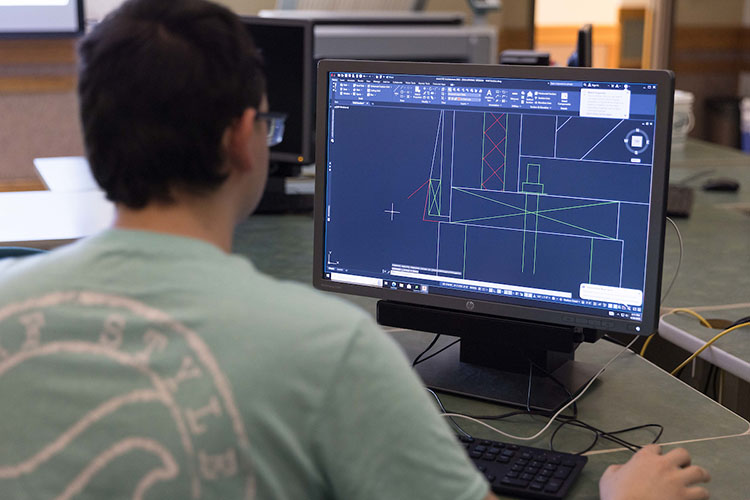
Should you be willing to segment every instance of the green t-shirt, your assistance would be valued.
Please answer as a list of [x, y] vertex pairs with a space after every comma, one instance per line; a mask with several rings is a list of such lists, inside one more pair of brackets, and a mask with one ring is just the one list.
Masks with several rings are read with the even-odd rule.
[[327, 499], [481, 499], [489, 488], [466, 457], [394, 343], [363, 312], [335, 298], [260, 274], [248, 261], [199, 240], [156, 233], [111, 230], [44, 255], [0, 262], [0, 498], [27, 499], [188, 499], [192, 498]]

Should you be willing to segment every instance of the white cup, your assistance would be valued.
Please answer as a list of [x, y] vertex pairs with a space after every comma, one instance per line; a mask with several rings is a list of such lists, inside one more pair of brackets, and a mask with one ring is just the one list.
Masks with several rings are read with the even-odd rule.
[[690, 92], [679, 90], [675, 90], [674, 99], [673, 125], [672, 132], [672, 147], [676, 149], [684, 149], [688, 133], [692, 130], [695, 124], [695, 118], [693, 112], [694, 95]]

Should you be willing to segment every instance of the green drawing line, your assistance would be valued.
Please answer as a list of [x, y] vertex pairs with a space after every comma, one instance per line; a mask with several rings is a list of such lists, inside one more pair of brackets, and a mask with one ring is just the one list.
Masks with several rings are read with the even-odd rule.
[[524, 214], [523, 219], [524, 225], [523, 230], [523, 234], [522, 257], [522, 273], [525, 268], [525, 253], [526, 231], [526, 217], [529, 213], [527, 209], [527, 195], [524, 195], [525, 200], [524, 201]]
[[483, 187], [484, 180], [484, 176], [483, 171], [484, 171], [485, 155], [485, 142], [486, 136], [485, 138], [486, 130], [486, 113], [483, 113], [483, 134], [482, 149], [481, 168], [481, 172], [480, 187]]
[[536, 196], [537, 201], [536, 220], [535, 232], [534, 245], [534, 253], [533, 270], [533, 274], [535, 274], [536, 270], [537, 243], [538, 237], [538, 226], [539, 214], [538, 216], [539, 210], [539, 195]]
[[593, 254], [593, 250], [594, 240], [592, 237], [591, 241], [590, 258], [589, 281], [589, 285], [591, 282], [592, 272]]
[[[428, 210], [429, 215], [437, 216], [441, 216], [441, 205], [439, 202], [438, 193], [442, 192], [441, 191], [441, 187], [442, 179], [430, 179], [430, 204]], [[437, 182], [437, 188], [433, 188], [433, 182]], [[437, 214], [433, 212], [433, 206], [437, 210]]]
[[[609, 240], [615, 240], [616, 238], [593, 231], [589, 229], [585, 228], [546, 216], [540, 214], [548, 212], [566, 210], [570, 209], [611, 204], [618, 203], [616, 202], [602, 202], [593, 204], [571, 207], [567, 207], [555, 209], [549, 209], [536, 212], [535, 214], [549, 220], [593, 234]], [[511, 208], [518, 210], [521, 210], [521, 213], [511, 215], [524, 215], [524, 224], [525, 222], [525, 215], [533, 213], [525, 209], [480, 195], [458, 188], [453, 188], [459, 191], [489, 201]], [[453, 221], [457, 223], [469, 221]], [[497, 216], [498, 219], [506, 216]]]
[[465, 225], [464, 246], [463, 265], [462, 276], [465, 280], [465, 271], [466, 255], [467, 235], [468, 225]]

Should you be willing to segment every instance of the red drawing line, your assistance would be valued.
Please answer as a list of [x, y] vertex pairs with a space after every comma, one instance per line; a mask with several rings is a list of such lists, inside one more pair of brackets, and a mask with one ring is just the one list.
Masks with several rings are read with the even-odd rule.
[[495, 175], [502, 184], [504, 187], [504, 182], [502, 178], [501, 179], [498, 173], [505, 165], [504, 163], [496, 169], [495, 169], [485, 160], [484, 160], [490, 170], [492, 170], [492, 174], [486, 178], [480, 187], [484, 188], [487, 181], [488, 182]]
[[500, 118], [494, 116], [494, 114], [490, 113], [490, 114], [495, 120], [490, 126], [485, 129], [485, 133], [491, 129], [496, 123], [499, 123], [499, 121], [502, 116], [502, 114]]
[[426, 181], [410, 195], [409, 195], [407, 199], [409, 199], [420, 190], [428, 183], [430, 179], [429, 179]]
[[487, 137], [487, 140], [493, 144], [493, 148], [488, 152], [487, 152], [483, 158], [484, 159], [488, 157], [496, 148], [504, 157], [505, 155], [499, 150], [500, 146], [505, 140], [507, 136], [501, 139], [497, 144], [493, 142], [491, 138]]

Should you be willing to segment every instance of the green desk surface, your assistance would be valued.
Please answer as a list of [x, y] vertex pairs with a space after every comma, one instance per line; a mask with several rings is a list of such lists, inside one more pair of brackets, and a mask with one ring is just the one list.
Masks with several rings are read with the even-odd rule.
[[[685, 242], [681, 268], [673, 289], [661, 306], [669, 308], [688, 307], [711, 319], [735, 320], [750, 315], [750, 156], [732, 149], [690, 140], [685, 151], [690, 154], [687, 160], [675, 154], [672, 165], [671, 182], [686, 180], [686, 184], [696, 188], [692, 213], [689, 218], [675, 220]], [[701, 357], [740, 378], [750, 382], [750, 328], [746, 327], [731, 333], [716, 342], [715, 347], [704, 352]], [[695, 351], [720, 331], [703, 327], [694, 317], [671, 315], [663, 318], [660, 333], [665, 339], [691, 352]], [[679, 257], [679, 246], [676, 232], [667, 225], [665, 245], [663, 283], [668, 284], [674, 275]], [[740, 190], [736, 192], [708, 192], [699, 188], [709, 177], [729, 177], [740, 182]], [[703, 171], [705, 175], [693, 177]]]
[[[661, 443], [686, 443], [696, 463], [707, 466], [715, 477], [711, 485], [712, 499], [748, 499], [747, 491], [743, 488], [750, 455], [748, 451], [750, 424], [746, 421], [640, 357], [626, 352], [612, 364], [579, 402], [579, 418], [605, 430], [615, 430], [647, 423], [661, 423], [665, 428]], [[235, 252], [249, 256], [260, 270], [281, 278], [311, 283], [312, 267], [311, 253], [313, 236], [312, 219], [308, 214], [282, 216], [259, 216], [251, 218], [238, 227], [235, 237]], [[598, 498], [598, 479], [609, 464], [626, 462], [630, 454], [603, 440], [596, 447], [570, 498]], [[446, 395], [441, 397], [447, 409], [461, 413], [490, 414], [504, 412], [504, 408], [479, 401]], [[622, 348], [601, 341], [595, 344], [584, 344], [578, 349], [577, 360], [604, 363]], [[555, 440], [556, 449], [574, 452], [587, 446], [590, 436], [586, 431], [566, 427]], [[535, 433], [546, 422], [538, 417], [520, 416], [497, 425], [507, 432], [528, 435]], [[470, 432], [488, 439], [509, 440], [469, 422], [461, 425]], [[426, 345], [432, 335], [417, 332], [390, 330], [396, 338], [403, 335], [418, 336]], [[646, 443], [653, 437], [650, 431], [640, 431], [627, 436], [635, 442]], [[352, 297], [352, 301], [373, 314], [375, 300]], [[548, 433], [530, 444], [538, 447], [549, 448]]]
[[693, 167], [716, 166], [720, 167], [733, 165], [744, 166], [750, 166], [750, 155], [739, 150], [716, 144], [689, 138], [684, 149], [673, 149], [671, 153], [671, 161], [672, 167]]

